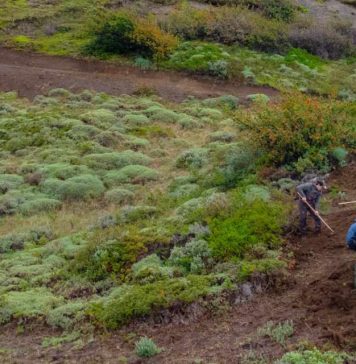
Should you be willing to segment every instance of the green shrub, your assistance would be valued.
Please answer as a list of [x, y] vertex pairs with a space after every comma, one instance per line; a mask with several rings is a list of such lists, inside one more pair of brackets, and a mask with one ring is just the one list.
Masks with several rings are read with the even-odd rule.
[[154, 121], [157, 121], [165, 123], [173, 123], [177, 122], [178, 118], [179, 118], [178, 114], [171, 110], [163, 109], [161, 108], [156, 110], [156, 112], [152, 113], [151, 114], [150, 119]]
[[[255, 170], [258, 157], [258, 153], [249, 145], [230, 143], [232, 144], [223, 144], [217, 145], [217, 148], [211, 152], [211, 158], [214, 162], [214, 169], [211, 183], [214, 185], [220, 185], [229, 188], [236, 186], [236, 184], [249, 174]], [[209, 182], [209, 177], [207, 177], [205, 181]]]
[[109, 328], [116, 328], [126, 323], [133, 318], [137, 317], [141, 317], [148, 314], [153, 310], [157, 310], [169, 307], [173, 304], [180, 302], [185, 303], [190, 303], [203, 296], [207, 295], [216, 291], [216, 287], [212, 278], [207, 276], [197, 276], [191, 275], [184, 278], [173, 278], [143, 285], [123, 285], [112, 290], [111, 294], [92, 305], [92, 315], [105, 326]]
[[174, 49], [177, 43], [177, 39], [171, 35], [161, 30], [152, 20], [140, 18], [127, 14], [119, 14], [105, 21], [104, 24], [98, 26], [93, 35], [93, 39], [91, 43], [87, 48], [88, 53], [101, 54], [109, 53], [130, 54], [137, 54], [150, 57], [154, 57], [159, 59], [164, 58]]
[[102, 280], [111, 276], [116, 275], [118, 279], [125, 278], [126, 274], [129, 272], [131, 265], [137, 261], [139, 255], [144, 252], [144, 245], [140, 242], [109, 240], [98, 243], [94, 239], [88, 244], [77, 250], [72, 266], [73, 270], [82, 274], [92, 280], [97, 281]]
[[143, 220], [149, 218], [153, 216], [157, 213], [157, 208], [153, 206], [139, 205], [135, 206], [127, 206], [121, 209], [120, 214], [120, 220], [125, 223], [130, 222], [134, 222], [138, 220]]
[[109, 128], [112, 125], [117, 121], [116, 115], [112, 111], [104, 109], [96, 109], [98, 110], [91, 111], [83, 115], [82, 114], [82, 119], [85, 123], [96, 126], [97, 127], [101, 129], [105, 128]]
[[257, 147], [264, 149], [266, 161], [277, 166], [288, 165], [301, 173], [309, 167], [321, 168], [329, 163], [328, 152], [337, 147], [350, 147], [355, 139], [355, 132], [352, 128], [350, 119], [353, 107], [350, 103], [333, 100], [323, 100], [299, 94], [283, 97], [280, 104], [271, 107], [263, 106], [255, 113], [247, 115], [238, 120], [251, 132], [251, 138]]
[[241, 202], [241, 205], [235, 208], [231, 213], [226, 216], [219, 216], [212, 218], [209, 224], [211, 235], [208, 240], [214, 256], [219, 259], [226, 260], [236, 257], [242, 258], [246, 250], [257, 244], [263, 244], [269, 247], [277, 246], [281, 241], [282, 224], [284, 220], [284, 209], [280, 204], [268, 202], [258, 199], [251, 203]]
[[45, 316], [52, 309], [60, 304], [63, 298], [54, 296], [48, 289], [40, 287], [42, 288], [36, 288], [21, 292], [9, 292], [3, 296], [4, 301], [3, 308], [6, 308], [10, 313], [12, 317], [17, 318], [30, 318], [38, 316]]
[[147, 124], [149, 123], [149, 119], [144, 115], [140, 114], [127, 114], [123, 119], [123, 121], [131, 126], [138, 126], [142, 125]]
[[56, 163], [52, 164], [49, 164], [39, 168], [40, 173], [46, 176], [46, 177], [55, 178], [62, 180], [65, 180], [72, 177], [83, 174], [88, 174], [90, 173], [90, 169], [85, 166], [77, 165], [72, 165], [65, 163]]
[[111, 171], [106, 174], [104, 178], [105, 183], [109, 186], [113, 186], [117, 185], [121, 183], [129, 183], [131, 182], [144, 184], [145, 182], [157, 180], [159, 175], [157, 171], [147, 167], [139, 165], [130, 165], [120, 169], [119, 171]]
[[206, 269], [211, 263], [210, 259], [212, 254], [207, 242], [201, 239], [199, 240], [194, 239], [182, 247], [174, 247], [172, 250], [168, 261], [170, 265], [177, 266], [183, 268], [186, 272], [190, 272], [194, 274], [200, 274], [204, 273]]
[[337, 164], [342, 167], [346, 166], [347, 164], [347, 159], [348, 153], [346, 149], [340, 147], [336, 147], [338, 148], [333, 149], [331, 153], [332, 158], [336, 160]]
[[248, 99], [254, 102], [259, 103], [267, 103], [271, 100], [270, 99], [267, 95], [263, 94], [251, 94], [247, 96], [247, 100]]
[[94, 126], [90, 125], [76, 125], [72, 127], [72, 129], [67, 132], [68, 137], [74, 140], [80, 141], [85, 140], [90, 140], [94, 138], [97, 135], [101, 133], [100, 129]]
[[71, 329], [75, 324], [84, 319], [85, 315], [85, 311], [87, 307], [87, 304], [81, 301], [75, 302], [69, 302], [62, 305], [51, 310], [47, 314], [47, 322], [50, 326], [67, 330]]
[[292, 336], [294, 332], [294, 326], [292, 321], [287, 321], [280, 323], [276, 324], [272, 321], [268, 321], [266, 325], [258, 330], [258, 334], [261, 336], [267, 336], [269, 337], [278, 343], [282, 345], [284, 345], [286, 341], [287, 338]]
[[192, 129], [200, 127], [200, 125], [198, 121], [194, 118], [188, 115], [187, 115], [184, 114], [180, 115], [178, 120], [177, 121], [178, 124], [184, 129]]
[[177, 186], [169, 192], [169, 195], [174, 198], [178, 199], [191, 196], [196, 194], [196, 193], [200, 191], [200, 186], [197, 184], [193, 183], [190, 183], [186, 184]]
[[203, 198], [199, 197], [200, 198], [194, 198], [187, 201], [181, 205], [176, 209], [176, 214], [182, 217], [187, 220], [191, 220], [194, 221], [195, 217], [201, 213], [204, 208], [204, 202], [205, 202]]
[[179, 168], [186, 168], [199, 169], [201, 168], [207, 163], [208, 159], [208, 149], [204, 148], [195, 148], [188, 150], [181, 153], [178, 157], [176, 161], [176, 166]]
[[232, 142], [235, 138], [235, 134], [232, 133], [227, 131], [218, 131], [209, 135], [209, 139], [211, 142], [215, 142], [218, 141], [228, 143]]
[[153, 341], [153, 340], [146, 337], [142, 337], [139, 341], [135, 343], [135, 351], [136, 355], [140, 357], [147, 358], [154, 356], [160, 353], [162, 349], [158, 348], [156, 344]]
[[24, 183], [24, 178], [20, 176], [15, 174], [1, 174], [0, 177], [0, 193], [5, 193], [10, 190], [16, 189], [21, 185]]
[[122, 168], [128, 165], [148, 165], [152, 159], [141, 153], [136, 152], [128, 150], [121, 152], [116, 152], [96, 154], [92, 154], [88, 155], [83, 158], [84, 163], [88, 165], [89, 167], [97, 169], [113, 169]]
[[256, 200], [261, 200], [266, 202], [270, 201], [271, 197], [271, 195], [270, 191], [266, 187], [255, 185], [249, 185], [246, 189], [245, 193], [244, 194], [244, 199], [248, 202], [252, 202]]
[[227, 108], [231, 110], [233, 110], [237, 108], [239, 103], [239, 98], [235, 96], [231, 95], [225, 95], [214, 98], [209, 98], [202, 101], [203, 105], [211, 108], [218, 107]]
[[122, 16], [114, 17], [109, 20], [100, 27], [94, 31], [94, 37], [91, 43], [88, 47], [87, 51], [90, 53], [121, 53], [123, 54], [131, 52], [135, 49], [135, 45], [131, 39], [132, 33], [134, 30], [134, 23], [128, 16], [120, 15]]
[[132, 265], [132, 277], [135, 283], [151, 283], [159, 280], [171, 278], [173, 277], [174, 270], [170, 267], [164, 267], [162, 262], [160, 258], [156, 254], [152, 254], [142, 259], [136, 263]]
[[48, 179], [43, 182], [42, 187], [43, 191], [48, 194], [52, 196], [56, 197], [62, 200], [84, 200], [99, 197], [105, 190], [104, 186], [101, 180], [97, 177], [89, 174], [90, 175], [81, 175], [73, 177], [63, 181], [53, 178]]
[[105, 198], [108, 202], [118, 204], [122, 204], [127, 203], [125, 204], [132, 202], [132, 201], [134, 197], [134, 192], [131, 191], [123, 188], [115, 188], [105, 193]]
[[19, 209], [20, 212], [25, 215], [30, 215], [38, 213], [44, 213], [57, 209], [61, 206], [61, 202], [57, 200], [48, 198], [39, 198], [39, 199], [28, 201], [22, 204]]
[[60, 97], [67, 98], [71, 96], [71, 94], [68, 90], [61, 88], [55, 88], [57, 89], [53, 89], [48, 92], [48, 96], [53, 97]]
[[353, 359], [351, 355], [345, 353], [339, 352], [328, 351], [324, 352], [320, 351], [316, 348], [310, 350], [306, 350], [298, 352], [296, 351], [287, 353], [279, 360], [274, 364], [317, 364], [321, 363], [330, 364], [342, 364], [348, 361]]

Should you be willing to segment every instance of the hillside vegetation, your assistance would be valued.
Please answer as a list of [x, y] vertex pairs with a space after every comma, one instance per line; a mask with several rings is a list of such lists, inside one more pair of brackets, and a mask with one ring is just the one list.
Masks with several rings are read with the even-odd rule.
[[[325, 175], [348, 165], [353, 160], [356, 146], [356, 79], [354, 29], [347, 20], [336, 17], [319, 18], [307, 8], [291, 0], [225, 0], [190, 2], [186, 1], [64, 0], [45, 1], [3, 0], [0, 13], [0, 41], [1, 45], [60, 56], [86, 57], [133, 65], [143, 70], [154, 69], [185, 71], [185, 75], [205, 75], [246, 85], [267, 85], [279, 90], [280, 94], [271, 100], [266, 94], [256, 93], [240, 98], [230, 95], [200, 100], [190, 96], [181, 103], [168, 102], [147, 85], [136, 90], [134, 95], [113, 96], [88, 89], [75, 93], [59, 87], [29, 100], [19, 97], [16, 92], [0, 92], [0, 324], [5, 331], [29, 334], [34, 327], [44, 328], [43, 348], [56, 347], [70, 343], [82, 348], [99, 335], [143, 323], [169, 321], [178, 311], [182, 316], [193, 310], [215, 314], [227, 310], [231, 302], [238, 304], [252, 295], [251, 288], [259, 292], [276, 282], [295, 263], [293, 252], [286, 250], [287, 233], [293, 234], [297, 227], [293, 210], [295, 185], [316, 175]], [[292, 319], [277, 323], [269, 321], [255, 333], [260, 337], [268, 338], [280, 346], [269, 362], [251, 354], [243, 363], [277, 364], [322, 363], [339, 364], [353, 360], [351, 354], [336, 351], [335, 347], [316, 348], [310, 342], [287, 345], [295, 329]], [[135, 343], [135, 356], [147, 358], [164, 352], [149, 337], [143, 337]], [[345, 197], [345, 193], [335, 186], [323, 200], [321, 211], [327, 211], [333, 199]], [[354, 348], [346, 345], [330, 330], [340, 343], [339, 347], [351, 353]], [[0, 359], [8, 360], [8, 351], [0, 347]], [[130, 333], [124, 339], [131, 343]]]
[[[266, 0], [262, 1], [246, 0], [208, 2], [166, 1], [103, 1], [83, 0], [77, 1], [34, 2], [24, 1], [6, 1], [0, 16], [0, 40], [4, 44], [23, 49], [30, 49], [54, 55], [92, 56], [132, 64], [144, 70], [157, 67], [178, 70], [187, 70], [193, 73], [206, 74], [223, 79], [228, 78], [249, 84], [268, 85], [281, 90], [298, 89], [303, 92], [337, 95], [342, 98], [355, 99], [354, 29], [350, 18], [331, 16], [319, 17], [308, 9], [291, 0]], [[321, 12], [324, 6], [319, 3]]]
[[[270, 105], [265, 95], [252, 95], [250, 108], [241, 107], [237, 98], [229, 96], [201, 101], [191, 99], [179, 105], [165, 103], [156, 97], [117, 97], [85, 91], [76, 95], [62, 89], [54, 89], [46, 96], [39, 96], [32, 102], [17, 98], [13, 93], [1, 94], [0, 128], [1, 132], [1, 188], [0, 209], [2, 217], [0, 246], [1, 258], [1, 322], [39, 320], [65, 333], [52, 343], [88, 336], [95, 327], [117, 328], [130, 321], [178, 304], [185, 305], [203, 298], [216, 297], [231, 290], [253, 274], [270, 274], [286, 265], [281, 255], [282, 229], [288, 222], [285, 217], [289, 209], [289, 197], [282, 192], [291, 190], [297, 181], [287, 178], [291, 173], [300, 175], [311, 169], [327, 172], [334, 166], [347, 163], [347, 152], [355, 149], [355, 105], [348, 102], [310, 98], [296, 94], [285, 98], [280, 104]], [[273, 169], [284, 168], [284, 175], [273, 177]], [[265, 179], [268, 166], [272, 180]], [[294, 123], [296, 118], [300, 121], [297, 129]]]

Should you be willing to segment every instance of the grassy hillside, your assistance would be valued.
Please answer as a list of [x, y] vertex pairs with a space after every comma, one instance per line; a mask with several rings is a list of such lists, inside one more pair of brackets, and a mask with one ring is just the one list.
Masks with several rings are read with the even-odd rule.
[[[0, 322], [42, 322], [63, 332], [62, 336], [46, 340], [45, 346], [88, 337], [95, 327], [117, 328], [133, 320], [178, 304], [184, 306], [201, 298], [210, 299], [235, 290], [238, 285], [253, 274], [269, 274], [284, 267], [286, 263], [281, 254], [282, 229], [288, 222], [285, 217], [289, 209], [290, 196], [282, 192], [292, 190], [297, 181], [289, 179], [287, 170], [303, 173], [311, 168], [326, 172], [334, 165], [346, 163], [346, 150], [353, 151], [355, 144], [354, 105], [346, 102], [311, 99], [298, 94], [285, 98], [279, 105], [269, 105], [267, 96], [252, 95], [250, 108], [240, 107], [238, 99], [229, 96], [201, 101], [192, 99], [178, 105], [166, 103], [155, 97], [117, 97], [85, 91], [80, 94], [72, 94], [62, 89], [55, 89], [46, 96], [39, 96], [32, 102], [18, 98], [12, 93], [2, 94], [0, 104], [1, 155], [0, 195], [1, 226], [0, 251], [1, 299]], [[295, 118], [299, 118], [301, 125], [299, 131], [293, 131]], [[284, 174], [271, 172], [280, 167], [285, 169]], [[270, 125], [275, 125], [275, 136], [269, 132]]]
[[216, 5], [182, 2], [161, 2], [101, 1], [83, 0], [79, 2], [59, 1], [46, 3], [21, 1], [6, 1], [0, 16], [0, 42], [21, 49], [30, 49], [56, 55], [92, 56], [132, 64], [143, 69], [160, 67], [168, 69], [187, 70], [193, 73], [208, 74], [222, 79], [228, 78], [249, 84], [268, 85], [281, 90], [298, 89], [302, 92], [337, 95], [342, 98], [354, 99], [355, 95], [354, 52], [352, 24], [343, 18], [319, 17], [315, 14], [291, 1], [223, 1]]
[[[19, 98], [14, 92], [0, 93], [0, 323], [6, 329], [15, 327], [19, 333], [40, 326], [49, 333], [42, 343], [44, 348], [70, 343], [80, 346], [90, 342], [97, 333], [108, 332], [153, 317], [164, 319], [167, 312], [187, 312], [191, 307], [213, 312], [224, 309], [232, 299], [237, 302], [244, 283], [258, 281], [259, 290], [294, 262], [291, 252], [285, 251], [286, 232], [295, 232], [296, 224], [292, 211], [295, 186], [309, 174], [323, 175], [345, 166], [353, 159], [356, 146], [356, 69], [352, 26], [342, 19], [318, 19], [308, 9], [288, 0], [184, 1], [57, 0], [47, 1], [4, 0], [0, 10], [0, 40], [3, 45], [55, 55], [98, 58], [114, 62], [133, 64], [142, 69], [160, 69], [186, 71], [249, 85], [268, 85], [282, 91], [273, 101], [266, 94], [253, 94], [242, 100], [230, 95], [201, 100], [190, 97], [178, 105], [161, 99], [148, 87], [139, 88], [135, 96], [122, 95], [118, 97], [87, 90], [75, 94], [63, 89], [54, 89], [31, 100]], [[300, 344], [298, 352], [285, 353], [291, 349], [284, 341], [293, 334], [293, 321], [271, 323], [260, 329], [259, 336], [272, 338], [280, 344], [278, 356], [285, 354], [279, 363], [341, 363], [350, 356]], [[148, 357], [160, 352], [154, 343], [145, 338], [136, 345], [137, 356]], [[327, 210], [334, 196], [344, 196], [335, 186], [323, 200], [322, 209]], [[251, 356], [245, 363], [264, 363]], [[8, 353], [0, 348], [0, 359]]]

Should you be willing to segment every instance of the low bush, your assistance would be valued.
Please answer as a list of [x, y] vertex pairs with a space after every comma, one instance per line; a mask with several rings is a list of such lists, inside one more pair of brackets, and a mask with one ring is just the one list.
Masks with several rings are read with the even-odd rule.
[[276, 361], [276, 364], [312, 364], [317, 363], [338, 364], [342, 364], [350, 360], [352, 361], [354, 358], [350, 355], [346, 353], [341, 352], [327, 351], [323, 352], [315, 348], [311, 350], [297, 351], [286, 353], [280, 360]]
[[128, 14], [119, 14], [107, 20], [102, 24], [98, 26], [93, 35], [93, 40], [87, 48], [87, 52], [97, 54], [113, 53], [124, 54], [134, 54], [161, 59], [167, 57], [172, 50], [176, 47], [178, 41], [175, 37], [161, 30], [152, 20], [141, 18]]
[[140, 165], [130, 165], [125, 167], [124, 167], [117, 171], [111, 171], [106, 174], [104, 178], [105, 183], [111, 187], [123, 183], [138, 183], [143, 184], [149, 181], [157, 180], [159, 176], [158, 172], [148, 167]]
[[286, 339], [293, 335], [294, 331], [294, 326], [292, 321], [286, 321], [281, 323], [275, 324], [274, 322], [270, 321], [266, 323], [266, 325], [258, 330], [258, 334], [261, 336], [267, 336], [269, 337], [278, 343], [282, 345], [284, 345], [286, 341]]
[[1, 174], [0, 177], [0, 193], [5, 193], [10, 190], [16, 189], [21, 185], [25, 182], [24, 181], [23, 177], [15, 174]]
[[101, 129], [105, 128], [109, 128], [112, 125], [117, 121], [117, 119], [116, 115], [112, 111], [104, 109], [98, 109], [89, 112], [83, 115], [82, 114], [82, 119], [85, 123], [96, 126], [97, 127]]
[[218, 131], [209, 135], [209, 139], [211, 142], [215, 142], [217, 141], [229, 143], [233, 141], [235, 137], [235, 134], [227, 131]]
[[146, 337], [142, 337], [139, 341], [135, 343], [135, 351], [136, 355], [140, 357], [147, 358], [154, 356], [160, 353], [161, 351], [153, 341], [153, 340]]
[[217, 145], [215, 149], [211, 153], [211, 157], [214, 167], [213, 173], [209, 176], [207, 176], [205, 181], [207, 184], [211, 184], [215, 186], [222, 186], [228, 188], [233, 187], [250, 173], [254, 172], [259, 155], [259, 154], [251, 145], [233, 143], [229, 144]]
[[225, 95], [219, 97], [206, 99], [201, 102], [205, 106], [213, 108], [217, 107], [226, 108], [232, 110], [236, 109], [238, 106], [239, 102], [239, 98], [235, 96], [229, 95]]
[[124, 188], [117, 188], [110, 190], [105, 193], [105, 198], [109, 203], [122, 204], [126, 204], [131, 203], [134, 197], [134, 192], [131, 191]]
[[18, 318], [32, 318], [38, 316], [44, 316], [52, 309], [57, 306], [62, 302], [62, 298], [54, 296], [48, 289], [44, 288], [36, 288], [25, 291], [17, 292], [13, 291], [6, 294], [2, 297], [3, 301], [2, 310], [7, 310], [11, 317]]
[[61, 200], [87, 200], [87, 199], [99, 197], [105, 190], [104, 186], [101, 180], [97, 177], [93, 175], [80, 175], [78, 176], [72, 177], [64, 181], [53, 178], [48, 179], [43, 182], [41, 187], [44, 192], [51, 196], [57, 197]]
[[208, 240], [209, 246], [212, 250], [214, 257], [224, 260], [228, 260], [235, 257], [242, 258], [246, 250], [257, 244], [263, 244], [270, 248], [278, 245], [281, 241], [282, 226], [284, 218], [284, 209], [281, 204], [268, 202], [258, 199], [250, 203], [244, 202], [240, 195], [241, 202], [226, 216], [222, 215], [212, 218], [209, 223], [209, 227], [211, 231], [211, 235]]
[[53, 163], [55, 164], [50, 164], [42, 166], [39, 169], [40, 173], [46, 177], [55, 178], [62, 180], [65, 180], [72, 177], [82, 174], [88, 174], [90, 173], [90, 169], [85, 166], [79, 165], [72, 165], [65, 163]]
[[127, 123], [130, 126], [138, 126], [142, 125], [147, 124], [149, 123], [149, 119], [144, 115], [140, 114], [128, 114], [123, 118], [123, 122]]
[[108, 170], [113, 169], [122, 168], [128, 165], [148, 165], [152, 159], [141, 153], [128, 150], [121, 152], [115, 152], [96, 154], [89, 154], [83, 158], [84, 163], [90, 167], [96, 169]]
[[22, 204], [19, 208], [19, 212], [20, 212], [25, 215], [30, 215], [38, 213], [44, 213], [57, 209], [61, 206], [61, 202], [55, 199], [43, 198], [39, 198], [39, 199], [28, 201]]
[[169, 193], [170, 196], [177, 199], [184, 198], [195, 195], [196, 193], [200, 191], [200, 188], [198, 184], [192, 183], [187, 183], [187, 184], [176, 186], [177, 187], [171, 189]]
[[173, 123], [177, 122], [178, 118], [179, 118], [178, 114], [171, 110], [160, 108], [156, 108], [158, 109], [155, 112], [151, 112], [150, 118], [151, 120], [166, 123]]
[[195, 148], [183, 152], [179, 155], [176, 161], [176, 166], [179, 168], [186, 168], [199, 169], [201, 168], [207, 163], [208, 159], [208, 149], [204, 148]]
[[119, 279], [125, 278], [129, 271], [132, 264], [136, 262], [138, 256], [144, 252], [144, 246], [142, 243], [114, 240], [100, 241], [104, 238], [102, 237], [98, 241], [94, 239], [90, 241], [87, 245], [79, 249], [76, 254], [71, 268], [75, 271], [85, 276], [94, 281], [103, 280], [111, 276], [115, 276]]
[[156, 254], [152, 254], [142, 259], [138, 262], [132, 265], [132, 278], [135, 283], [142, 283], [140, 284], [151, 283], [160, 280], [165, 279], [172, 278], [174, 271], [171, 267], [167, 267], [163, 266], [163, 262], [161, 260]]
[[208, 276], [190, 275], [184, 278], [173, 278], [143, 285], [124, 285], [114, 289], [109, 296], [102, 299], [92, 305], [91, 312], [95, 319], [106, 327], [114, 329], [126, 323], [133, 318], [137, 317], [141, 317], [148, 314], [153, 310], [157, 310], [169, 307], [173, 304], [182, 303], [189, 303], [194, 301], [201, 297], [217, 291], [214, 280]]
[[81, 301], [77, 301], [75, 302], [69, 302], [65, 304], [55, 308], [49, 311], [47, 315], [47, 323], [51, 326], [56, 328], [60, 328], [66, 330], [72, 329], [75, 324], [84, 319], [85, 315], [85, 311], [87, 307], [87, 304]]
[[153, 206], [139, 205], [135, 206], [127, 206], [121, 209], [120, 214], [120, 219], [122, 223], [134, 222], [138, 220], [143, 220], [149, 218], [153, 216], [157, 213], [157, 208]]
[[194, 274], [199, 274], [206, 273], [206, 269], [212, 262], [210, 258], [212, 254], [207, 242], [201, 239], [197, 240], [194, 239], [182, 247], [174, 247], [171, 252], [168, 263], [174, 266], [180, 267], [186, 272], [190, 272]]

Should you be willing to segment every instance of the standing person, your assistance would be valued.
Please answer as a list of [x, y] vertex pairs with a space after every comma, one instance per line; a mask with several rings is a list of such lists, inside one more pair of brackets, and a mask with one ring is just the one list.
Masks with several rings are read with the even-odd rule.
[[[297, 187], [297, 191], [299, 195], [299, 201], [300, 223], [300, 232], [305, 235], [307, 228], [307, 218], [308, 212], [313, 219], [315, 223], [315, 232], [320, 234], [321, 228], [321, 221], [319, 217], [319, 213], [317, 209], [322, 193], [323, 188], [325, 188], [324, 180], [317, 178], [310, 182], [301, 184]], [[316, 215], [306, 203], [307, 201], [313, 209], [316, 210]]]
[[349, 248], [356, 251], [356, 219], [355, 219], [353, 224], [350, 227], [346, 236], [346, 241]]

